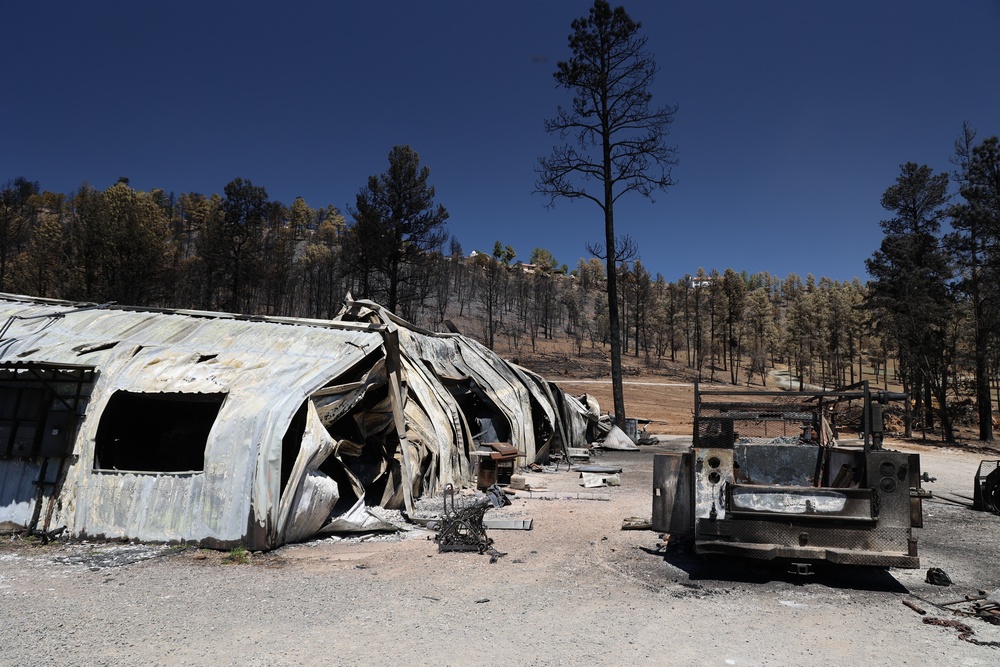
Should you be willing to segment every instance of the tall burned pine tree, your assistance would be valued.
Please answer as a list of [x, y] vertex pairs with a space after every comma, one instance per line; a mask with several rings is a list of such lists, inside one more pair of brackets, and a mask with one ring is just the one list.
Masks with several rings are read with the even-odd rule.
[[566, 142], [553, 148], [551, 154], [538, 161], [536, 191], [549, 197], [549, 206], [558, 198], [585, 199], [594, 202], [604, 214], [604, 241], [591, 247], [592, 252], [606, 261], [607, 289], [615, 421], [624, 426], [625, 416], [621, 362], [622, 344], [617, 287], [617, 264], [636, 250], [630, 239], [615, 236], [614, 204], [624, 195], [635, 192], [647, 197], [673, 184], [670, 169], [676, 162], [674, 148], [664, 143], [677, 106], [651, 107], [651, 86], [657, 69], [654, 59], [645, 49], [647, 38], [640, 33], [641, 25], [631, 19], [622, 6], [612, 8], [606, 0], [596, 0], [588, 16], [573, 20], [569, 43], [571, 59], [558, 63], [554, 77], [558, 86], [573, 92], [571, 108], [559, 107], [555, 118], [546, 121], [544, 128]]

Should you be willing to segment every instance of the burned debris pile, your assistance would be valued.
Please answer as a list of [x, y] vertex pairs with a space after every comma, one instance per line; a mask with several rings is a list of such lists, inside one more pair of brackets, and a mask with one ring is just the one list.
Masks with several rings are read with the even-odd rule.
[[441, 552], [456, 551], [473, 551], [490, 554], [492, 563], [504, 554], [493, 548], [493, 540], [487, 536], [487, 530], [483, 520], [486, 512], [492, 508], [500, 508], [511, 504], [510, 500], [501, 488], [494, 484], [480, 494], [456, 502], [456, 495], [453, 485], [447, 485], [444, 491], [443, 510], [440, 520], [428, 525], [437, 530], [436, 540]]

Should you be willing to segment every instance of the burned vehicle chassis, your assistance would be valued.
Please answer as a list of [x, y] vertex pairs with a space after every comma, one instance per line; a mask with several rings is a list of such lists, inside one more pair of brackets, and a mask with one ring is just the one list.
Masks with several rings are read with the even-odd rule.
[[783, 391], [695, 390], [693, 447], [690, 457], [692, 527], [695, 551], [701, 554], [725, 554], [764, 560], [820, 561], [867, 566], [919, 567], [917, 544], [911, 528], [922, 526], [922, 497], [919, 455], [885, 450], [882, 446], [885, 429], [883, 410], [891, 401], [906, 403], [907, 395], [871, 389], [867, 382], [827, 391]]

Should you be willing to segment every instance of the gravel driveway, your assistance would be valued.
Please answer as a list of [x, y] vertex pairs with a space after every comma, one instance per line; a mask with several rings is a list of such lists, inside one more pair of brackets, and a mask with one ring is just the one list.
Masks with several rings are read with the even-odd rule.
[[[319, 540], [250, 556], [248, 564], [230, 563], [226, 553], [163, 546], [69, 543], [42, 546], [5, 538], [0, 550], [0, 626], [4, 627], [0, 665], [636, 665], [827, 665], [831, 664], [1000, 665], [1000, 649], [960, 640], [957, 628], [928, 625], [901, 600], [912, 600], [932, 617], [967, 622], [977, 641], [1000, 642], [1000, 628], [976, 619], [963, 619], [933, 605], [1000, 588], [1000, 518], [936, 500], [925, 503], [925, 529], [919, 530], [921, 570], [821, 568], [812, 576], [789, 575], [783, 568], [726, 560], [703, 562], [681, 547], [658, 552], [658, 535], [651, 531], [620, 530], [624, 517], [651, 515], [652, 446], [638, 452], [607, 453], [595, 462], [623, 467], [620, 486], [585, 491], [576, 472], [538, 473], [550, 491], [605, 493], [610, 500], [517, 498], [495, 516], [534, 519], [531, 531], [491, 530], [496, 549], [507, 554], [491, 565], [489, 557], [473, 553], [440, 553], [423, 529], [386, 539]], [[924, 470], [939, 479], [929, 489], [970, 496], [979, 454], [919, 446]], [[946, 589], [923, 581], [928, 567], [941, 567], [955, 583]]]

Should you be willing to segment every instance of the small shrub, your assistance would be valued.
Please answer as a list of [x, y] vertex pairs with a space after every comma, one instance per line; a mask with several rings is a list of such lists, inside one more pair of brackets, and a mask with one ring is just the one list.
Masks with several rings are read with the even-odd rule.
[[242, 545], [231, 550], [222, 562], [229, 564], [250, 564], [250, 552]]

